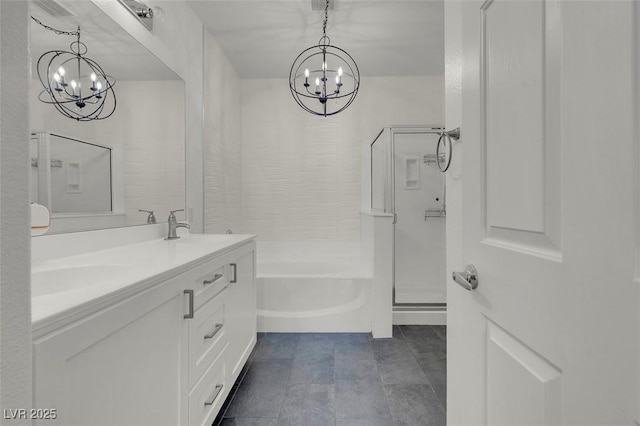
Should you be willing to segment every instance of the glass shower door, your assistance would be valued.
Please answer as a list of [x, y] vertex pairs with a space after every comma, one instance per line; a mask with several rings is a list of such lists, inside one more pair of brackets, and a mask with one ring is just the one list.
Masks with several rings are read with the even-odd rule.
[[[394, 235], [394, 303], [414, 305], [446, 303], [446, 290], [444, 190], [444, 174], [439, 171], [435, 162], [436, 148], [438, 136], [437, 132], [393, 132], [393, 191], [395, 220]], [[443, 212], [439, 216], [434, 212]]]

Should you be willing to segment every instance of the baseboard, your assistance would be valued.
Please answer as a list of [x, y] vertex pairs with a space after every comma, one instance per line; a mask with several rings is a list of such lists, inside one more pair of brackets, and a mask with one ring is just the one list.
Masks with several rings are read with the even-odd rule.
[[393, 313], [393, 318], [392, 320], [394, 325], [446, 325], [446, 308], [431, 309], [427, 308], [422, 310], [418, 309], [413, 309], [409, 310], [405, 309], [398, 309], [394, 308]]

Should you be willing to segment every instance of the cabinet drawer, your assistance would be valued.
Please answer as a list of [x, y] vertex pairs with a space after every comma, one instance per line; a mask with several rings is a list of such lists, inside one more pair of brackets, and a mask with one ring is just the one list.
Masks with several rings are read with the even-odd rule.
[[189, 426], [210, 426], [213, 422], [223, 403], [229, 391], [226, 382], [226, 368], [224, 352], [225, 347], [216, 360], [210, 367], [189, 395]]
[[226, 288], [229, 283], [229, 269], [227, 265], [227, 255], [209, 262], [196, 268], [189, 273], [188, 286], [194, 290], [194, 309], [197, 310], [210, 299]]
[[189, 389], [193, 386], [211, 364], [220, 354], [228, 341], [227, 322], [226, 316], [227, 294], [226, 290], [220, 293], [196, 311], [194, 318], [189, 321]]

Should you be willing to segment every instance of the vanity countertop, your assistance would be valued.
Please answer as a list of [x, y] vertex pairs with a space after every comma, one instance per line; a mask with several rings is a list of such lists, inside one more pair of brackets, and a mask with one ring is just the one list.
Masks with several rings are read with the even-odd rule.
[[202, 262], [230, 251], [254, 239], [254, 235], [231, 234], [217, 235], [190, 234], [179, 239], [170, 241], [158, 239], [115, 247], [108, 249], [54, 259], [38, 261], [32, 264], [32, 327], [35, 336], [41, 334], [39, 331], [54, 325], [57, 328], [96, 311], [181, 273]]

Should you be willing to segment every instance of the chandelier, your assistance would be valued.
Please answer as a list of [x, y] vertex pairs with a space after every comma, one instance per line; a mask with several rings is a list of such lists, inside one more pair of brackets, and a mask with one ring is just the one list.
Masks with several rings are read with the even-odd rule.
[[45, 25], [33, 16], [33, 20], [46, 29], [54, 32], [59, 35], [77, 36], [77, 40], [70, 45], [70, 51], [58, 50], [53, 50], [46, 52], [37, 60], [37, 74], [44, 89], [39, 95], [39, 101], [54, 105], [57, 110], [66, 117], [80, 121], [88, 121], [105, 119], [112, 115], [116, 107], [116, 99], [114, 89], [115, 79], [105, 73], [99, 64], [93, 60], [85, 56], [88, 50], [86, 45], [80, 41], [80, 27], [74, 32], [61, 31]]
[[311, 114], [325, 116], [337, 114], [347, 108], [354, 100], [359, 89], [360, 77], [358, 67], [353, 58], [344, 50], [331, 44], [330, 38], [326, 34], [328, 16], [329, 0], [326, 0], [323, 28], [323, 34], [317, 45], [308, 48], [301, 52], [293, 63], [290, 71], [289, 80], [291, 92], [298, 105]]

